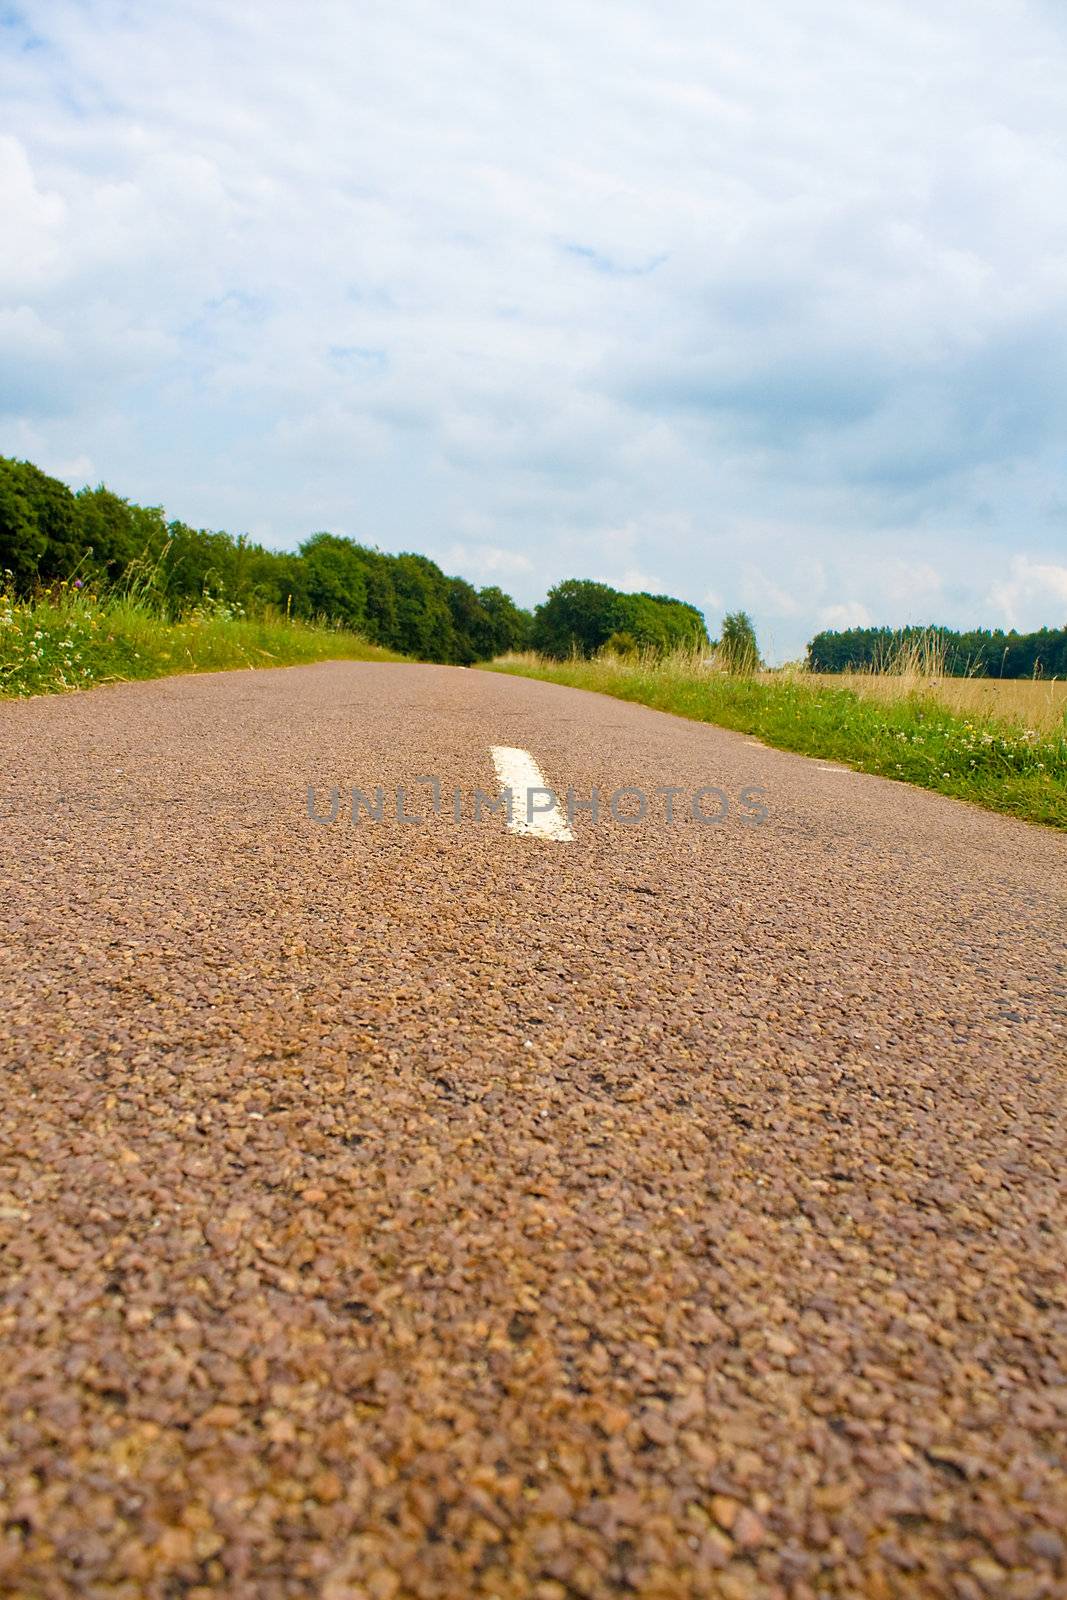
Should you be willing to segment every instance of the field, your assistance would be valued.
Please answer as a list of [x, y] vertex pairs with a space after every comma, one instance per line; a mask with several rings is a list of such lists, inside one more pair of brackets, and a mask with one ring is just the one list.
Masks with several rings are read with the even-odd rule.
[[0, 698], [13, 698], [85, 688], [99, 683], [238, 668], [284, 666], [331, 659], [398, 661], [401, 657], [343, 629], [304, 623], [274, 614], [252, 619], [218, 602], [204, 602], [178, 621], [169, 620], [148, 597], [115, 594], [102, 596], [63, 585], [46, 598], [19, 600], [0, 591]]
[[[991, 717], [1049, 733], [1063, 730], [1067, 716], [1067, 682], [1054, 680], [973, 678], [933, 678], [892, 674], [850, 673], [805, 675], [810, 682], [829, 688], [846, 688], [861, 696], [884, 700], [898, 700], [908, 695], [927, 697], [964, 716]], [[767, 680], [773, 681], [779, 674], [766, 674]]]
[[[525, 652], [500, 658], [488, 669], [544, 679], [605, 694], [754, 735], [769, 745], [848, 764], [856, 769], [915, 784], [1028, 820], [1067, 829], [1067, 727], [1021, 725], [1019, 709], [1027, 704], [1033, 717], [1042, 709], [1041, 695], [1050, 686], [1023, 684], [1024, 693], [1003, 697], [1004, 713], [995, 717], [982, 710], [953, 710], [941, 699], [941, 686], [912, 682], [905, 676], [845, 680], [787, 671], [737, 677], [712, 669], [691, 653], [665, 657], [604, 655], [590, 660], [551, 661]], [[974, 680], [960, 682], [962, 692], [982, 693]]]

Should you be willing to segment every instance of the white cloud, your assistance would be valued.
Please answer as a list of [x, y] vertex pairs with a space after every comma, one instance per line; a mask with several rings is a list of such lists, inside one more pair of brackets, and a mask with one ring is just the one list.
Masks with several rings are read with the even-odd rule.
[[793, 591], [782, 586], [753, 564], [747, 562], [742, 569], [741, 593], [746, 604], [777, 618], [795, 616], [802, 610], [801, 602]]
[[870, 626], [873, 620], [871, 615], [865, 606], [858, 602], [850, 601], [824, 607], [818, 614], [818, 620], [821, 628], [839, 630]]
[[1023, 631], [1049, 623], [1059, 626], [1067, 626], [1067, 565], [1033, 561], [1024, 555], [1013, 558], [1007, 576], [991, 586], [988, 599], [1008, 627], [1015, 627]]
[[630, 566], [624, 569], [620, 577], [615, 578], [615, 585], [625, 593], [664, 593], [664, 584], [660, 578], [639, 568]]
[[20, 366], [54, 358], [63, 348], [63, 337], [56, 329], [47, 325], [36, 311], [28, 305], [22, 304], [9, 307], [0, 307], [0, 344], [9, 360]]
[[473, 579], [499, 582], [500, 578], [535, 573], [535, 564], [529, 556], [521, 552], [486, 544], [476, 545], [458, 544], [450, 545], [443, 558], [451, 567]]
[[67, 208], [61, 194], [39, 190], [24, 144], [13, 136], [0, 136], [0, 211], [5, 219], [0, 254], [0, 292], [5, 296], [40, 288], [42, 280], [55, 270], [60, 254], [59, 236], [65, 219]]

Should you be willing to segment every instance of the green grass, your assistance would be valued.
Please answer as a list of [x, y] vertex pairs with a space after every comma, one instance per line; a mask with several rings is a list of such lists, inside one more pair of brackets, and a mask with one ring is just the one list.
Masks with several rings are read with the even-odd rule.
[[552, 662], [528, 655], [500, 659], [487, 669], [541, 679], [593, 691], [750, 734], [771, 746], [844, 763], [859, 770], [908, 782], [1030, 821], [1067, 829], [1067, 732], [1043, 733], [975, 714], [963, 716], [915, 693], [888, 702], [863, 698], [851, 691], [806, 682], [803, 675], [782, 674], [780, 679], [733, 677], [704, 670], [693, 658], [637, 659], [606, 658]]
[[274, 616], [251, 619], [216, 601], [206, 601], [180, 621], [169, 620], [147, 596], [103, 594], [65, 587], [34, 600], [17, 600], [0, 591], [0, 699], [74, 690], [108, 682], [239, 668], [284, 666], [326, 660], [399, 661], [405, 658], [372, 645], [354, 633]]

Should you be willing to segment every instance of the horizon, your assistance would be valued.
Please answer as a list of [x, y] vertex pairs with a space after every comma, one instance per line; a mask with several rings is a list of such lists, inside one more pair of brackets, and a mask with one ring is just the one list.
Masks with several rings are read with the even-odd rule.
[[113, 0], [44, 0], [0, 18], [0, 192], [10, 227], [0, 272], [0, 453], [27, 458], [74, 487], [95, 482], [197, 526], [223, 528], [282, 550], [322, 528], [392, 552], [414, 549], [478, 585], [497, 584], [529, 608], [567, 576], [686, 599], [717, 634], [725, 610], [750, 611], [768, 660], [794, 659], [820, 629], [917, 624], [1032, 630], [1067, 622], [1067, 333], [1067, 221], [1052, 199], [1067, 188], [1067, 28], [1048, 3], [891, 5], [858, 16], [840, 0], [775, 0], [754, 17], [683, 4], [666, 27], [652, 6], [548, 5], [534, 22], [483, 4], [446, 18], [414, 0], [373, 16], [325, 3], [297, 23], [283, 7], [164, 3], [140, 19]]
[[[933, 616], [924, 619], [895, 626], [879, 622], [850, 624], [848, 629], [825, 628], [816, 630], [806, 642], [799, 656], [791, 658], [780, 657], [772, 661], [759, 640], [760, 654], [765, 666], [772, 668], [794, 664], [802, 659], [812, 643], [826, 635], [851, 631], [868, 632], [906, 633], [917, 631], [930, 634], [942, 632], [960, 634], [990, 632], [1027, 637], [1043, 631], [1061, 631], [1056, 624], [1040, 624], [1034, 629], [1019, 630], [1013, 626], [1005, 628], [980, 622], [954, 630]], [[300, 556], [303, 545], [324, 535], [333, 538], [351, 539], [350, 535], [342, 534], [330, 529], [317, 529], [293, 543], [291, 547], [273, 547], [272, 553]], [[524, 607], [531, 618], [551, 596], [559, 584], [568, 582], [604, 582], [581, 574], [571, 573], [560, 579], [541, 596]], [[98, 484], [80, 484], [67, 481], [67, 485], [74, 493], [106, 491], [117, 495], [127, 503], [132, 503], [129, 496], [124, 496], [113, 486], [102, 482]], [[223, 536], [233, 541], [245, 539], [258, 544], [248, 533], [218, 528], [207, 527], [196, 531]], [[640, 593], [650, 598], [693, 606], [684, 595], [673, 596], [629, 589], [620, 592], [633, 594]], [[158, 505], [148, 508], [161, 512], [168, 526], [177, 523], [189, 527], [183, 518], [170, 515], [167, 507]], [[716, 648], [718, 629], [711, 629], [706, 612], [698, 606], [694, 606], [705, 622], [711, 648]], [[404, 554], [423, 556], [423, 551], [381, 551], [379, 546], [371, 546], [364, 543], [361, 548], [373, 549], [387, 555]], [[467, 578], [465, 573], [442, 573], [447, 577]], [[508, 598], [515, 599], [505, 589]], [[749, 613], [741, 612], [746, 619]], [[352, 540], [358, 545], [362, 541]]]

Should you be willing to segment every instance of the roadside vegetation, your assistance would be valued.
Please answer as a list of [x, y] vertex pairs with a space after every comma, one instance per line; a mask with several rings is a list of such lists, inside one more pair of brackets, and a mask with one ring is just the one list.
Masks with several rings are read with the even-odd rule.
[[176, 622], [214, 602], [238, 618], [289, 617], [314, 627], [324, 622], [383, 649], [426, 660], [466, 665], [527, 643], [531, 619], [498, 587], [475, 588], [463, 578], [447, 576], [430, 558], [415, 554], [391, 555], [329, 532], [312, 533], [295, 553], [267, 550], [242, 534], [196, 528], [166, 517], [161, 508], [137, 505], [102, 486], [74, 492], [30, 463], [0, 457], [0, 569], [7, 594], [24, 601], [57, 596], [62, 585], [80, 583], [102, 596], [133, 592], [155, 618]]
[[293, 552], [269, 550], [244, 535], [198, 528], [168, 517], [159, 506], [142, 506], [101, 486], [74, 491], [30, 462], [0, 457], [0, 570], [9, 599], [40, 602], [79, 582], [103, 597], [135, 593], [148, 615], [175, 623], [213, 604], [245, 618], [286, 618], [348, 631], [374, 646], [422, 660], [469, 665], [510, 650], [533, 647], [549, 655], [593, 654], [611, 640], [618, 649], [666, 651], [709, 644], [703, 617], [693, 605], [664, 595], [622, 593], [602, 583], [566, 579], [531, 614], [495, 585], [477, 589], [463, 578], [446, 575], [429, 557], [414, 553], [390, 554], [334, 532], [314, 532]]
[[891, 687], [872, 694], [819, 682], [802, 668], [772, 672], [724, 670], [716, 655], [684, 650], [666, 656], [604, 652], [594, 659], [551, 660], [531, 652], [503, 656], [489, 668], [595, 691], [752, 735], [771, 746], [841, 762], [859, 770], [911, 783], [1030, 821], [1067, 829], [1067, 726], [1044, 732], [980, 713], [958, 714], [900, 672]]
[[610, 640], [619, 649], [667, 651], [708, 645], [703, 617], [695, 607], [665, 595], [623, 593], [603, 584], [574, 579], [560, 583], [531, 614], [495, 585], [477, 589], [463, 578], [446, 575], [430, 558], [412, 552], [394, 555], [333, 532], [314, 532], [293, 552], [268, 550], [242, 534], [196, 528], [99, 486], [74, 491], [30, 462], [0, 457], [0, 585], [4, 620], [0, 626], [0, 694], [29, 693], [122, 677], [340, 656], [362, 659], [412, 659], [466, 665], [531, 645], [549, 654], [594, 653]]
[[394, 652], [374, 646], [350, 630], [313, 624], [267, 612], [251, 618], [222, 603], [206, 599], [176, 620], [169, 618], [149, 595], [58, 585], [46, 595], [24, 600], [0, 589], [0, 698], [60, 692], [115, 681], [152, 678], [178, 673], [294, 665], [329, 659], [394, 661], [406, 659]]

